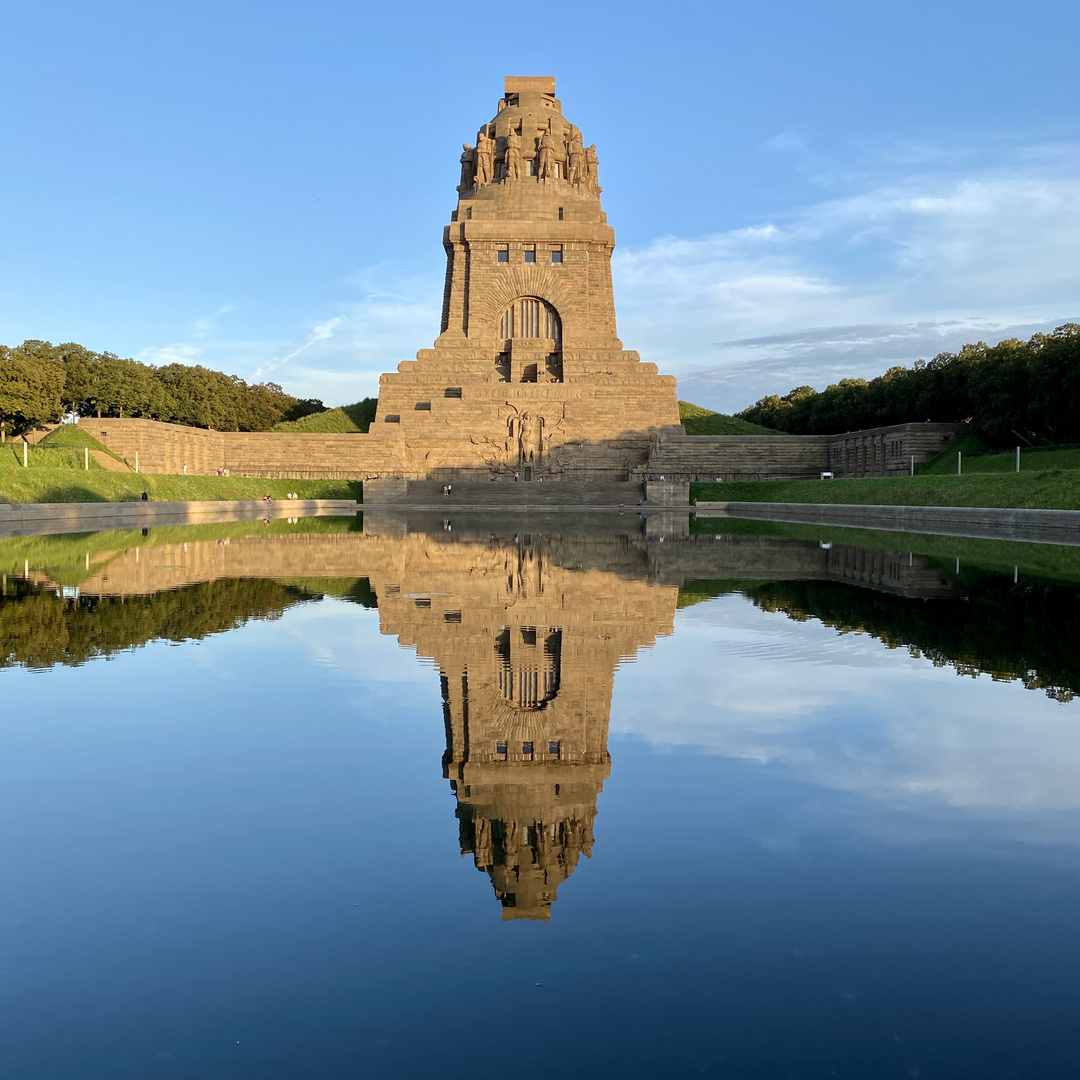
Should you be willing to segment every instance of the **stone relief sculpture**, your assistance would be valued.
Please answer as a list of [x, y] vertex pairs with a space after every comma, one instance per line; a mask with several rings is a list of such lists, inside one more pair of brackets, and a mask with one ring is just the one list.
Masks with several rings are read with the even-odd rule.
[[516, 131], [512, 130], [508, 133], [504, 161], [504, 176], [506, 180], [518, 180], [522, 174], [522, 162], [521, 137]]
[[517, 425], [518, 459], [521, 464], [527, 463], [530, 459], [530, 447], [532, 436], [532, 418], [530, 413], [524, 411], [519, 418]]
[[476, 163], [476, 181], [478, 185], [492, 182], [494, 178], [494, 141], [488, 137], [485, 131], [481, 130], [478, 134], [475, 151]]
[[458, 189], [460, 193], [471, 189], [474, 185], [474, 181], [477, 165], [477, 149], [468, 143], [462, 143], [463, 149], [460, 157], [461, 169], [461, 179]]
[[527, 411], [520, 411], [510, 402], [506, 402], [514, 412], [507, 417], [507, 430], [508, 438], [505, 445], [506, 453], [504, 460], [508, 460], [511, 454], [516, 450], [515, 460], [518, 466], [539, 464], [545, 446], [544, 437], [545, 420], [543, 416], [533, 414]]
[[532, 463], [534, 458], [534, 449], [535, 433], [539, 426], [536, 421], [529, 412], [523, 412], [518, 421], [518, 459], [521, 464]]

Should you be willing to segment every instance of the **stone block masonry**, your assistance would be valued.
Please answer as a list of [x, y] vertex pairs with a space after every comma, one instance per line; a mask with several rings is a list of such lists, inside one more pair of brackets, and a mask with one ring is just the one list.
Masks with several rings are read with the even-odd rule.
[[817, 478], [824, 472], [832, 472], [837, 477], [879, 477], [909, 475], [912, 464], [921, 465], [954, 445], [965, 429], [961, 424], [918, 423], [887, 426], [839, 435], [713, 436], [663, 436], [657, 439], [642, 474], [654, 476], [663, 475], [667, 481], [690, 480], [733, 482]]
[[146, 473], [214, 475], [223, 467], [232, 475], [265, 478], [331, 479], [363, 480], [374, 475], [393, 475], [395, 463], [388, 455], [391, 448], [358, 434], [260, 433], [222, 432], [157, 422], [148, 419], [81, 419], [78, 425], [124, 459], [130, 468]]

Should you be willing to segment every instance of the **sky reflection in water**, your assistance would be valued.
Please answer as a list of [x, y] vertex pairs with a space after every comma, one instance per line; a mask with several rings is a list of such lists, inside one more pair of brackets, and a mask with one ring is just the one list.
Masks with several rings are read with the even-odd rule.
[[[83, 623], [58, 618], [55, 584], [131, 588], [122, 605], [85, 616], [135, 648], [77, 666], [20, 660], [0, 673], [0, 865], [0, 1057], [7, 1077], [471, 1076], [509, 1068], [518, 1076], [1066, 1077], [1077, 1071], [1080, 704], [971, 671], [1042, 664], [1059, 696], [1071, 675], [1054, 642], [1072, 632], [1066, 615], [1041, 638], [993, 633], [984, 612], [1067, 611], [1076, 576], [1062, 552], [1058, 584], [1018, 571], [1016, 591], [1001, 548], [983, 549], [990, 570], [975, 569], [970, 546], [959, 578], [939, 540], [899, 559], [809, 538], [648, 536], [628, 517], [615, 537], [525, 534], [520, 527], [412, 522], [411, 535], [313, 531], [303, 574], [290, 562], [304, 534], [146, 539], [94, 538], [90, 573], [75, 538], [40, 546], [31, 586], [21, 574], [25, 541], [0, 541], [0, 561], [11, 570], [0, 618], [6, 654], [17, 655], [20, 605], [73, 658]], [[812, 607], [894, 640], [917, 609], [921, 650], [953, 648], [945, 627], [971, 609], [983, 620], [939, 667], [866, 633], [838, 634]], [[171, 574], [188, 581], [180, 614], [131, 593]], [[277, 584], [228, 578], [247, 560], [281, 568]], [[229, 608], [259, 614], [228, 632], [208, 632]], [[545, 910], [533, 854], [545, 865], [555, 898]], [[368, 561], [367, 586], [335, 574]], [[518, 899], [505, 906], [513, 878], [534, 882]], [[186, 642], [184, 617], [206, 637]], [[506, 730], [505, 761], [492, 732]]]

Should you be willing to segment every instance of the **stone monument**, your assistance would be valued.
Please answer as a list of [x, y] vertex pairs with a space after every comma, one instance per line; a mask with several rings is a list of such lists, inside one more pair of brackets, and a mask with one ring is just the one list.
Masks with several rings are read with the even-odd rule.
[[435, 345], [381, 377], [378, 413], [369, 438], [380, 445], [378, 474], [420, 479], [479, 479], [517, 473], [523, 478], [626, 480], [647, 461], [651, 436], [681, 433], [674, 380], [623, 347], [617, 336], [611, 273], [614, 234], [601, 207], [597, 152], [564, 117], [552, 77], [508, 77], [495, 117], [480, 128], [474, 143], [463, 144], [458, 204], [442, 237], [447, 259], [441, 331]]

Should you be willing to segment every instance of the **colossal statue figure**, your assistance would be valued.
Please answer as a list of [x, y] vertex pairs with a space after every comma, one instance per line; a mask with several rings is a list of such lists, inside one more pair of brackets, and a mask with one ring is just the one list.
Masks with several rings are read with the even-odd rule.
[[542, 137], [540, 143], [539, 166], [539, 176], [543, 181], [558, 179], [559, 173], [557, 158], [558, 141], [549, 129]]
[[476, 184], [484, 184], [492, 182], [494, 178], [494, 147], [493, 140], [489, 138], [485, 131], [481, 130], [478, 134], [476, 149]]
[[477, 153], [475, 148], [467, 143], [462, 143], [463, 149], [460, 157], [461, 171], [461, 178], [458, 190], [460, 193], [473, 189], [477, 163]]
[[592, 144], [585, 150], [586, 172], [586, 183], [589, 190], [597, 194], [601, 192], [598, 180], [598, 156], [596, 150], [596, 145]]
[[571, 131], [571, 136], [568, 146], [568, 156], [567, 179], [570, 184], [578, 184], [585, 177], [585, 155], [581, 131], [574, 127]]
[[508, 133], [506, 139], [506, 147], [504, 159], [504, 179], [509, 180], [516, 180], [520, 178], [523, 172], [522, 161], [521, 136], [512, 128]]

